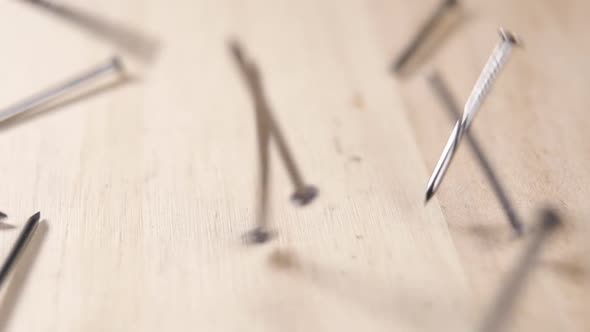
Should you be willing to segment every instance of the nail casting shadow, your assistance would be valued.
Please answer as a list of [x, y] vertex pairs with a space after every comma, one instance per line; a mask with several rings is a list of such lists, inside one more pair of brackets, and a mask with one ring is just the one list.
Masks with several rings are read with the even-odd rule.
[[[517, 214], [504, 188], [492, 168], [491, 163], [485, 155], [480, 145], [473, 135], [468, 131], [465, 136], [470, 147], [480, 164], [485, 174], [511, 225], [518, 235], [522, 235], [523, 231], [523, 223]], [[453, 122], [457, 121], [461, 116], [461, 112], [456, 101], [439, 73], [435, 71], [428, 78], [429, 82], [435, 93], [444, 105], [450, 117]]]
[[287, 170], [290, 179], [295, 189], [294, 193], [291, 198], [294, 203], [302, 206], [308, 204], [316, 197], [318, 192], [316, 188], [305, 183], [288, 147], [284, 137], [278, 125], [273, 118], [263, 90], [260, 72], [256, 64], [245, 56], [238, 41], [229, 41], [229, 48], [247, 86], [253, 100], [257, 130], [260, 168], [260, 198], [257, 209], [257, 227], [246, 236], [251, 240], [258, 243], [265, 242], [270, 236], [268, 229], [269, 155], [270, 139], [274, 138], [281, 158]]
[[5, 223], [0, 221], [0, 230], [7, 230], [17, 228], [14, 225]]
[[8, 217], [7, 216], [5, 213], [1, 212], [0, 213], [0, 230], [4, 230], [16, 228], [14, 227], [16, 226], [9, 224], [6, 223], [2, 220]]
[[362, 269], [342, 269], [335, 266], [327, 265], [306, 257], [302, 257], [293, 250], [286, 248], [281, 249], [277, 248], [268, 255], [268, 265], [274, 271], [295, 278], [308, 284], [314, 288], [316, 292], [336, 298], [353, 306], [361, 312], [369, 312], [377, 318], [389, 321], [394, 330], [413, 330], [409, 327], [416, 328], [416, 324], [422, 326], [420, 330], [435, 331], [435, 326], [441, 323], [441, 317], [449, 324], [449, 315], [445, 312], [449, 307], [440, 305], [433, 305], [432, 294], [421, 292], [419, 286], [411, 291], [403, 287], [391, 288], [384, 279], [379, 280], [362, 273]]

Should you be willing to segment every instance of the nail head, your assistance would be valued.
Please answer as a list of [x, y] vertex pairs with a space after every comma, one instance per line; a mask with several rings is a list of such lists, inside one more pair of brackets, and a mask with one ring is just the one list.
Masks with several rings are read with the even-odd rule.
[[515, 34], [514, 34], [510, 31], [503, 28], [500, 28], [499, 33], [502, 39], [511, 43], [518, 46], [522, 45], [522, 41], [518, 38], [517, 38]]
[[291, 197], [291, 201], [296, 205], [300, 206], [304, 206], [310, 203], [317, 197], [318, 193], [318, 189], [315, 187], [311, 185], [307, 186], [305, 186], [298, 189]]
[[261, 244], [266, 242], [270, 239], [272, 234], [265, 229], [267, 228], [262, 227], [258, 227], [248, 232], [243, 236], [243, 240], [248, 243], [251, 244]]

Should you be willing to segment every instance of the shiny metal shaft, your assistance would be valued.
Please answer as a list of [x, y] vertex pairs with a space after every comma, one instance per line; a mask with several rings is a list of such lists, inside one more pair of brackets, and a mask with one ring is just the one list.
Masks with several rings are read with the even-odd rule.
[[462, 119], [457, 122], [429, 181], [427, 186], [425, 202], [428, 202], [438, 189], [462, 138], [464, 134], [468, 129], [475, 116], [480, 109], [486, 96], [489, 94], [493, 83], [506, 63], [517, 41], [513, 34], [507, 31], [500, 29], [502, 40], [496, 47], [492, 53], [480, 75], [464, 107]]
[[82, 74], [62, 84], [34, 95], [18, 103], [0, 111], [0, 122], [25, 112], [50, 101], [53, 99], [65, 94], [81, 85], [98, 78], [108, 73], [121, 70], [122, 67], [121, 62], [118, 57], [113, 57], [105, 63], [101, 64]]

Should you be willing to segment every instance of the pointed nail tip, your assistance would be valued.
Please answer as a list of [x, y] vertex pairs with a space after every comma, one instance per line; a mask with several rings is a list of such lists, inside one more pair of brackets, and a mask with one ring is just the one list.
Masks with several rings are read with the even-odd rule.
[[3, 219], [8, 217], [7, 214], [4, 213], [0, 211], [0, 219]]
[[425, 199], [425, 200], [424, 204], [426, 205], [431, 199], [434, 195], [434, 190], [433, 192], [432, 188], [428, 188], [426, 192]]
[[37, 222], [39, 221], [41, 217], [41, 213], [39, 212], [35, 213], [32, 217], [31, 215], [30, 220]]

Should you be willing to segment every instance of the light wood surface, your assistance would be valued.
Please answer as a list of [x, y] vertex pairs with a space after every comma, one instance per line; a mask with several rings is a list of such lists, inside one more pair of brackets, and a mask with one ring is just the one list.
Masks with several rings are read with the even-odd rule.
[[[397, 78], [388, 70], [393, 59], [432, 10], [437, 1], [368, 0], [236, 1], [114, 1], [70, 0], [59, 3], [150, 36], [160, 48], [150, 61], [106, 37], [40, 8], [17, 1], [0, 2], [0, 37], [2, 48], [0, 105], [6, 106], [106, 60], [112, 54], [121, 54], [129, 70], [125, 77], [112, 76], [23, 117], [0, 124], [0, 208], [16, 228], [0, 230], [0, 253], [7, 253], [27, 217], [40, 210], [45, 221], [0, 297], [0, 331], [478, 331], [496, 303], [496, 298], [529, 243], [540, 208], [548, 204], [561, 212], [565, 225], [546, 244], [531, 270], [504, 326], [509, 331], [590, 331], [590, 206], [584, 201], [590, 193], [589, 69], [590, 41], [586, 22], [590, 4], [582, 0], [465, 1], [457, 22], [408, 74]], [[526, 47], [515, 52], [471, 130], [514, 210], [530, 231], [520, 240], [512, 234], [505, 211], [469, 144], [463, 143], [436, 198], [424, 207], [424, 188], [454, 123], [429, 84], [428, 75], [437, 70], [461, 107], [496, 41], [498, 26], [508, 27], [522, 37]], [[227, 45], [230, 39], [238, 40], [260, 71], [267, 101], [304, 179], [319, 188], [319, 197], [309, 206], [297, 207], [288, 200], [294, 190], [275, 144], [271, 141], [269, 220], [276, 237], [264, 245], [245, 245], [240, 238], [255, 226], [260, 195], [258, 150], [254, 102]]]

